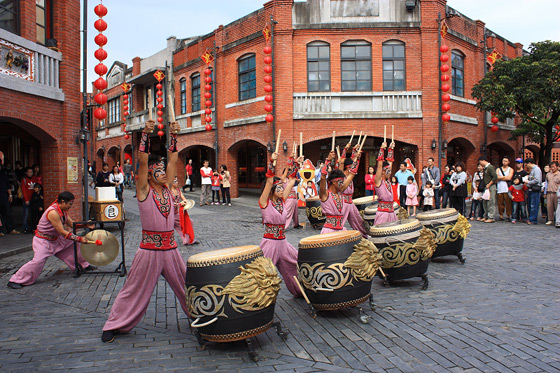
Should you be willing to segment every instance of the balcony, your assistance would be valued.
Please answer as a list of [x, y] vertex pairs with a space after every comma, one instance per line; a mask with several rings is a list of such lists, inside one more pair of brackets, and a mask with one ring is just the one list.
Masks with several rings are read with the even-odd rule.
[[422, 93], [419, 91], [403, 91], [399, 92], [336, 92], [314, 93], [294, 93], [294, 119], [342, 119], [385, 118], [422, 118], [422, 110], [421, 105]]
[[[126, 121], [126, 131], [129, 132], [139, 131], [143, 130], [148, 119], [148, 109], [140, 111], [131, 113], [128, 117]], [[152, 116], [153, 120], [157, 120], [157, 108], [153, 106], [152, 111]], [[163, 117], [163, 123], [167, 123], [167, 115], [165, 110]], [[156, 129], [157, 132], [157, 126]]]
[[[0, 60], [0, 87], [59, 101], [64, 101], [64, 94], [59, 85], [59, 75], [60, 63], [62, 59], [62, 54], [35, 43], [0, 28], [0, 49], [2, 52], [2, 57]], [[12, 56], [9, 67], [7, 56], [6, 56], [10, 51]]]
[[[205, 110], [201, 110], [195, 112], [184, 114], [175, 118], [179, 124], [181, 129], [180, 134], [204, 131], [207, 123], [204, 121], [205, 115], [204, 116]], [[215, 116], [216, 115], [212, 115], [212, 121], [208, 124], [212, 125], [212, 128], [215, 129]], [[189, 116], [191, 119], [191, 127], [187, 127]], [[215, 109], [213, 107], [212, 110], [213, 114]]]

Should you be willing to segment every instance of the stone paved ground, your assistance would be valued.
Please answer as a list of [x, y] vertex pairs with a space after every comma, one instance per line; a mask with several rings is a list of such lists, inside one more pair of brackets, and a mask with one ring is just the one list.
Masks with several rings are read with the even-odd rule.
[[[560, 303], [559, 290], [560, 230], [546, 226], [513, 225], [506, 223], [474, 224], [463, 251], [468, 262], [463, 266], [454, 259], [438, 259], [429, 266], [430, 286], [427, 291], [420, 290], [420, 281], [412, 280], [387, 289], [377, 278], [371, 286], [377, 307], [375, 311], [366, 310], [370, 316], [369, 324], [362, 324], [353, 309], [321, 314], [316, 320], [309, 317], [304, 300], [292, 298], [283, 286], [276, 307], [276, 317], [291, 334], [284, 343], [271, 329], [255, 338], [259, 361], [255, 363], [248, 358], [244, 343], [215, 344], [202, 351], [189, 329], [186, 317], [163, 279], [159, 281], [145, 317], [130, 334], [119, 336], [113, 344], [103, 344], [100, 340], [101, 329], [124, 279], [116, 275], [84, 275], [75, 279], [61, 261], [50, 259], [36, 284], [19, 290], [8, 289], [5, 285], [12, 274], [33, 255], [29, 252], [0, 259], [0, 371], [45, 371], [79, 369], [83, 371], [117, 370], [122, 371], [201, 370], [244, 371], [368, 371], [413, 372], [452, 371], [547, 372], [560, 371]], [[194, 207], [191, 214], [201, 245], [190, 248], [180, 247], [185, 260], [192, 253], [246, 244], [258, 244], [262, 235], [259, 212], [254, 200], [246, 199], [232, 207], [218, 206]], [[139, 222], [132, 206], [126, 229], [126, 253], [129, 266], [139, 241]], [[317, 233], [309, 228], [287, 231], [288, 240], [295, 246], [302, 237]], [[305, 213], [300, 210], [300, 220], [305, 221]], [[113, 271], [115, 263], [105, 268]]]

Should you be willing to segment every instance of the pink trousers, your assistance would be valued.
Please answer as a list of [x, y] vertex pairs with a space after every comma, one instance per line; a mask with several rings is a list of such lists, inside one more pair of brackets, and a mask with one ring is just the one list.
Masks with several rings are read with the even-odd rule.
[[349, 213], [347, 221], [348, 221], [351, 227], [355, 230], [359, 231], [364, 238], [365, 238], [369, 237], [364, 227], [363, 220], [362, 216], [361, 216], [359, 211], [354, 203], [350, 203], [349, 205], [348, 203], [349, 209]]
[[162, 275], [171, 287], [179, 301], [184, 311], [188, 316], [185, 293], [185, 285], [186, 267], [185, 262], [178, 250], [174, 249], [165, 251], [138, 249], [134, 258], [124, 285], [114, 302], [108, 319], [103, 328], [104, 331], [111, 330], [117, 330], [123, 332], [129, 332], [140, 322], [146, 311], [151, 297], [160, 275]]
[[396, 213], [394, 212], [377, 211], [374, 222], [374, 225], [376, 225], [389, 222], [396, 221], [398, 220]]
[[297, 270], [297, 266], [298, 250], [291, 245], [286, 239], [278, 240], [263, 238], [260, 244], [260, 248], [262, 249], [264, 256], [272, 260], [272, 261], [282, 276], [285, 284], [290, 292], [295, 296], [301, 296], [301, 292], [299, 287], [293, 277], [298, 275]]
[[346, 227], [344, 227], [341, 229], [335, 229], [324, 227], [323, 227], [321, 231], [321, 234], [329, 233], [334, 232], [339, 232], [347, 230]]
[[299, 225], [298, 206], [298, 199], [292, 198], [290, 198], [286, 200], [285, 207], [287, 210], [285, 229], [289, 228], [290, 225], [293, 221], [293, 225], [294, 227], [298, 225]]
[[[11, 277], [9, 281], [23, 285], [31, 285], [36, 281], [43, 269], [47, 259], [53, 255], [67, 264], [71, 270], [75, 270], [74, 252], [73, 245], [74, 241], [66, 239], [60, 236], [55, 240], [51, 241], [34, 236], [32, 243], [34, 254], [33, 259], [24, 265]], [[78, 262], [84, 269], [90, 264], [84, 260], [80, 252], [80, 243], [77, 244], [78, 254]]]
[[190, 236], [187, 234], [182, 232], [180, 224], [180, 216], [177, 212], [177, 214], [175, 214], [174, 227], [174, 228], [177, 233], [177, 234], [182, 240], [183, 245], [189, 244], [191, 241]]

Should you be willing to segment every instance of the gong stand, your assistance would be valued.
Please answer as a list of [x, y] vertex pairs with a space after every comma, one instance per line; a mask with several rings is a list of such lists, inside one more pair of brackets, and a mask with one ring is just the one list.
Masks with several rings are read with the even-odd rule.
[[99, 226], [112, 223], [116, 223], [120, 229], [121, 237], [121, 247], [122, 261], [114, 271], [87, 271], [79, 264], [78, 259], [78, 247], [76, 242], [74, 240], [74, 253], [75, 267], [73, 277], [75, 278], [79, 277], [83, 274], [113, 274], [118, 273], [120, 277], [124, 277], [127, 273], [125, 262], [124, 228], [125, 224], [125, 220], [103, 221], [99, 221], [91, 220], [89, 221], [82, 221], [74, 222], [73, 227], [73, 234], [76, 235], [78, 227], [84, 227], [87, 225], [92, 225]]

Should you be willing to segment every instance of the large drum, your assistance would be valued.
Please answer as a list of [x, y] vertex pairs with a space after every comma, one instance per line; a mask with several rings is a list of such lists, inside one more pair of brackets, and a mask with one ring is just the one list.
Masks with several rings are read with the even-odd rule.
[[257, 245], [236, 247], [202, 253], [191, 256], [187, 262], [186, 289], [186, 301], [192, 320], [191, 327], [198, 328], [201, 337], [208, 341], [225, 342], [240, 340], [254, 336], [267, 330], [273, 323], [275, 301], [279, 291], [281, 281], [276, 268], [270, 259], [266, 258]]
[[374, 203], [374, 197], [372, 196], [364, 196], [366, 197], [362, 197], [354, 199], [353, 200], [354, 205], [355, 205], [360, 213], [363, 219], [364, 217], [364, 212], [367, 207], [373, 205]]
[[313, 228], [318, 230], [322, 229], [326, 218], [322, 211], [320, 197], [317, 196], [306, 199], [306, 212], [308, 219], [311, 224]]
[[[378, 201], [376, 201], [371, 205], [367, 207], [366, 207], [363, 213], [364, 228], [365, 228], [368, 233], [370, 229], [374, 224], [374, 221], [376, 216], [378, 205]], [[393, 207], [395, 212], [398, 213], [400, 206], [397, 202], [394, 202], [394, 203]]]
[[380, 251], [382, 258], [382, 268], [387, 277], [387, 282], [415, 277], [422, 277], [424, 280], [424, 288], [427, 288], [428, 282], [426, 274], [430, 259], [435, 249], [435, 239], [433, 233], [429, 230], [423, 227], [417, 219], [406, 219], [375, 225], [371, 227], [369, 240], [374, 243]]
[[432, 257], [438, 257], [450, 255], [456, 255], [462, 264], [466, 261], [462, 258], [462, 252], [464, 240], [470, 231], [471, 225], [464, 216], [460, 214], [453, 208], [445, 208], [418, 213], [417, 218], [423, 226], [431, 230], [435, 236], [437, 247]]
[[316, 310], [334, 310], [359, 304], [367, 300], [370, 296], [371, 282], [381, 263], [381, 257], [376, 247], [362, 237], [358, 231], [350, 230], [317, 235], [304, 238], [299, 242], [298, 267], [298, 276], [307, 297]]

